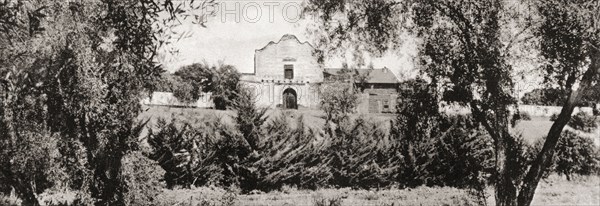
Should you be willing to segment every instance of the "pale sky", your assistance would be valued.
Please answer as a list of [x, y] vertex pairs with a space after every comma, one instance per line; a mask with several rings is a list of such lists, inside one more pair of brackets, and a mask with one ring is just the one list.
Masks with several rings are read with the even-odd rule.
[[[206, 21], [206, 28], [196, 24], [186, 23], [177, 29], [181, 32], [191, 32], [190, 36], [180, 40], [172, 46], [179, 51], [176, 56], [169, 56], [163, 63], [168, 71], [172, 72], [182, 66], [205, 61], [211, 64], [215, 64], [222, 60], [225, 64], [233, 65], [241, 72], [252, 72], [254, 63], [254, 51], [263, 47], [271, 41], [277, 42], [284, 34], [291, 34], [297, 36], [301, 42], [307, 41], [312, 44], [314, 40], [307, 36], [306, 28], [311, 22], [299, 19], [299, 11], [301, 11], [301, 1], [267, 1], [261, 0], [257, 1], [241, 0], [222, 0], [217, 2], [217, 6], [207, 10], [216, 10], [215, 16], [210, 18]], [[417, 49], [414, 43], [409, 42], [395, 55], [386, 55], [382, 58], [367, 60], [367, 64], [372, 62], [375, 68], [389, 67], [398, 77], [414, 75], [412, 59], [416, 55]], [[342, 62], [339, 57], [327, 57], [324, 67], [341, 67]]]

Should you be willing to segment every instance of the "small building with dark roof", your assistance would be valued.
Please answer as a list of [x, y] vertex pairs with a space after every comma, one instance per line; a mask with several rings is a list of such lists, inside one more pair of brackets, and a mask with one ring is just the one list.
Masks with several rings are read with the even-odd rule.
[[[360, 79], [355, 79], [354, 81], [361, 90], [362, 94], [358, 108], [359, 112], [368, 113], [392, 113], [396, 111], [396, 100], [398, 96], [399, 81], [395, 75], [386, 67], [378, 69], [356, 69], [352, 71], [358, 76], [365, 76], [364, 80]], [[325, 81], [332, 79], [344, 72], [343, 69], [335, 68], [326, 68], [324, 71], [324, 77]]]

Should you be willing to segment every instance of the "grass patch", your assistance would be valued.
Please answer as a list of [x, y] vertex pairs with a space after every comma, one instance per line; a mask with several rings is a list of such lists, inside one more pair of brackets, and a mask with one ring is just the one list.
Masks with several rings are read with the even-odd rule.
[[[336, 189], [303, 190], [275, 191], [267, 193], [249, 194], [237, 194], [235, 203], [251, 206], [267, 205], [280, 206], [338, 205], [337, 203], [350, 206], [361, 205], [371, 206], [392, 205], [396, 206], [403, 205], [477, 205], [475, 200], [467, 190], [445, 187], [420, 187], [412, 189], [388, 189], [376, 191], [362, 190], [353, 190], [348, 188]], [[541, 181], [533, 200], [532, 205], [600, 205], [600, 176], [578, 176], [569, 181], [557, 175], [551, 175], [549, 178]], [[202, 188], [166, 190], [158, 198], [168, 202], [186, 206], [190, 202], [194, 205], [200, 204], [203, 200], [213, 202], [222, 202], [223, 198], [227, 191], [221, 188], [207, 187]], [[488, 205], [494, 205], [493, 189], [489, 188], [487, 192], [489, 196], [487, 201]]]

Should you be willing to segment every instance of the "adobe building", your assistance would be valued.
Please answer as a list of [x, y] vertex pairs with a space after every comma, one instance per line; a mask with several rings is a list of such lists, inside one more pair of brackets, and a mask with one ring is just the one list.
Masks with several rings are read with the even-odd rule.
[[[255, 51], [253, 72], [243, 74], [240, 80], [254, 91], [257, 105], [264, 107], [290, 109], [307, 108], [318, 109], [320, 100], [319, 93], [319, 87], [331, 77], [337, 75], [341, 69], [326, 69], [319, 64], [317, 58], [313, 55], [314, 49], [308, 42], [301, 42], [293, 35], [285, 35], [277, 42], [270, 42], [262, 48]], [[355, 70], [359, 73], [369, 73], [365, 83], [364, 83], [359, 105], [357, 109], [359, 113], [390, 113], [395, 111], [399, 82], [395, 75], [387, 68], [368, 70]]]

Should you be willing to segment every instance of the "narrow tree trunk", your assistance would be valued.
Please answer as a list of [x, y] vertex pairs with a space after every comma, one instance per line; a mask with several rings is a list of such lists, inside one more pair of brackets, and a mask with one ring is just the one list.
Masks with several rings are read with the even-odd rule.
[[552, 157], [555, 152], [555, 148], [557, 144], [561, 134], [564, 127], [570, 119], [572, 113], [574, 109], [574, 106], [565, 106], [561, 112], [561, 113], [555, 122], [552, 126], [548, 134], [542, 150], [532, 164], [528, 173], [524, 180], [518, 199], [519, 205], [530, 205], [534, 194], [538, 184], [547, 168], [551, 165], [552, 161]]
[[527, 206], [531, 204], [537, 186], [543, 175], [552, 162], [552, 157], [555, 152], [555, 148], [561, 135], [563, 129], [569, 121], [576, 105], [579, 103], [584, 93], [592, 87], [592, 83], [600, 72], [600, 51], [596, 51], [591, 57], [592, 62], [589, 68], [585, 73], [580, 84], [580, 88], [576, 91], [572, 91], [568, 99], [563, 107], [559, 116], [552, 126], [547, 136], [546, 140], [542, 149], [531, 166], [525, 178], [518, 197], [518, 201], [519, 205]]
[[506, 107], [497, 108], [496, 119], [494, 123], [497, 130], [495, 142], [497, 179], [495, 185], [496, 192], [495, 190], [496, 205], [503, 206], [513, 206], [517, 204], [518, 184], [519, 180], [517, 174], [519, 169], [515, 155], [515, 146], [517, 146], [516, 141], [509, 131], [509, 112]]
[[99, 160], [97, 164], [102, 164], [102, 166], [97, 166], [95, 174], [96, 187], [98, 187], [93, 193], [93, 197], [99, 200], [94, 204], [97, 206], [125, 205], [122, 183], [120, 177], [121, 167], [121, 163], [122, 155], [108, 155], [103, 158]]

